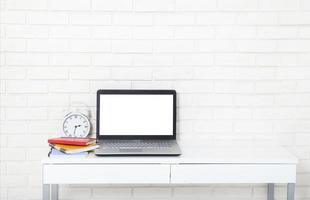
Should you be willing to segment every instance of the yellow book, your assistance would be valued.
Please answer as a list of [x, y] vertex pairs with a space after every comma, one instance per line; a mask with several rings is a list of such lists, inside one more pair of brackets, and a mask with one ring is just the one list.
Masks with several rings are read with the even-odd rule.
[[99, 145], [95, 144], [93, 144], [85, 146], [68, 145], [58, 144], [50, 144], [51, 147], [56, 149], [62, 152], [67, 154], [71, 154], [85, 152], [93, 150], [99, 147]]

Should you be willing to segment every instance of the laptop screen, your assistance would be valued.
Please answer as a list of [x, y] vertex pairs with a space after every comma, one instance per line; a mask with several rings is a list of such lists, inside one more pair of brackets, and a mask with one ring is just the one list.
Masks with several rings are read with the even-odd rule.
[[108, 94], [104, 94], [99, 94], [98, 100], [100, 101], [98, 105], [100, 107], [97, 116], [99, 115], [99, 128], [99, 136], [174, 136], [174, 94]]

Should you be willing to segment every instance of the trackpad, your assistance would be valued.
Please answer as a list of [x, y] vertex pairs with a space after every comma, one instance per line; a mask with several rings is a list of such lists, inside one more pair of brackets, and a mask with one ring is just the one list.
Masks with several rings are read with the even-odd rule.
[[125, 149], [121, 148], [123, 149], [119, 149], [120, 152], [142, 152], [142, 149]]

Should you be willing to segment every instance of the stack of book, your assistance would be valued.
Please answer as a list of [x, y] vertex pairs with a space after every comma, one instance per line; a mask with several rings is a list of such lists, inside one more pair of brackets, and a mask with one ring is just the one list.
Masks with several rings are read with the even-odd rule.
[[100, 146], [96, 144], [96, 140], [93, 138], [68, 138], [62, 137], [60, 138], [53, 138], [48, 140], [49, 145], [51, 148], [50, 152], [49, 152], [48, 156], [69, 155], [86, 155], [91, 151], [92, 151]]

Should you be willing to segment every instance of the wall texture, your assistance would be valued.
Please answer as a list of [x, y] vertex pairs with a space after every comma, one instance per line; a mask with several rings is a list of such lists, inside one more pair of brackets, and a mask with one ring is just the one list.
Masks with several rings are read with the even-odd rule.
[[[1, 25], [0, 29], [1, 47], [0, 63], [1, 125], [0, 200], [36, 200], [41, 198], [41, 176], [40, 159], [46, 156], [48, 149], [46, 139], [60, 134], [60, 127], [64, 109], [72, 102], [82, 102], [88, 105], [93, 114], [95, 110], [95, 91], [100, 88], [172, 88], [178, 90], [178, 131], [181, 139], [192, 137], [201, 137], [208, 143], [246, 143], [250, 142], [279, 143], [299, 157], [297, 191], [296, 195], [298, 200], [310, 200], [310, 16], [310, 0], [1, 0]], [[265, 199], [265, 185], [210, 185], [195, 188], [185, 187], [151, 187], [147, 186], [127, 187], [100, 187], [68, 186], [60, 188], [61, 200], [70, 199], [195, 199]], [[279, 186], [276, 191], [277, 199], [284, 199], [286, 194], [284, 186]]]

